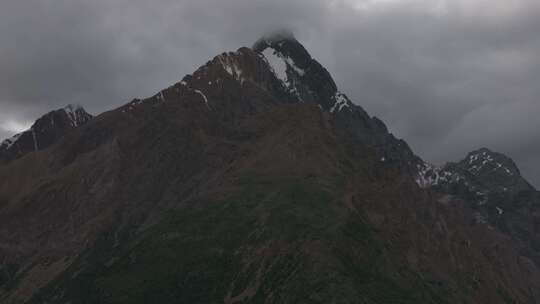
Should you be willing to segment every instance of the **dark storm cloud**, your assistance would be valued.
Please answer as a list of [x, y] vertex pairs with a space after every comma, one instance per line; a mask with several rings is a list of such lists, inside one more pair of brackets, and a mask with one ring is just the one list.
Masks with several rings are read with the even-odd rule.
[[[457, 7], [447, 6], [446, 10], [430, 13], [425, 10], [410, 9], [400, 6], [366, 16], [363, 22], [350, 21], [337, 35], [334, 52], [337, 61], [335, 67], [338, 82], [361, 104], [370, 112], [380, 116], [388, 122], [394, 132], [403, 137], [424, 157], [437, 163], [462, 157], [469, 151], [484, 146], [506, 153], [517, 161], [525, 175], [536, 184], [540, 184], [540, 123], [538, 119], [540, 112], [540, 88], [537, 84], [540, 77], [540, 37], [536, 34], [540, 28], [540, 5], [531, 1], [518, 1], [505, 6], [504, 2], [469, 1]], [[476, 10], [481, 4], [485, 5], [484, 10]], [[491, 5], [498, 7], [491, 11]]]
[[393, 132], [407, 140], [418, 154], [435, 163], [461, 158], [467, 151], [484, 146], [506, 153], [515, 159], [529, 178], [540, 186], [540, 109], [538, 80], [540, 76], [540, 6], [535, 0], [447, 0], [272, 0], [175, 0], [144, 1], [140, 0], [103, 0], [87, 1], [29, 0], [25, 1], [7, 0], [0, 3], [0, 136], [4, 137], [49, 110], [70, 103], [78, 103], [95, 113], [116, 107], [135, 97], [147, 96], [176, 81], [218, 53], [250, 44], [263, 33], [276, 28], [290, 27], [316, 58], [329, 68], [342, 90], [371, 113], [385, 120]]
[[319, 5], [306, 1], [218, 1], [214, 0], [180, 1], [160, 0], [156, 1], [118, 0], [73, 1], [39, 0], [18, 1], [9, 0], [0, 3], [0, 108], [0, 121], [13, 120], [29, 122], [41, 113], [68, 103], [78, 103], [97, 113], [119, 105], [135, 97], [145, 96], [176, 81], [219, 52], [235, 49], [242, 45], [251, 43], [257, 36], [278, 24], [292, 27], [314, 24], [325, 10]]

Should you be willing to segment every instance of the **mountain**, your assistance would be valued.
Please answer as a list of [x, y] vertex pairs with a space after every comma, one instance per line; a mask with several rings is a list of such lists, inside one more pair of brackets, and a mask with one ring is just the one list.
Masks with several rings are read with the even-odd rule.
[[[177, 83], [146, 99], [136, 99], [117, 109], [106, 112], [71, 130], [46, 149], [35, 151], [0, 166], [0, 300], [4, 303], [429, 303], [537, 303], [540, 299], [540, 272], [536, 263], [522, 250], [524, 245], [501, 230], [480, 222], [471, 203], [436, 186], [433, 181], [447, 173], [429, 166], [411, 151], [405, 142], [391, 135], [382, 121], [370, 116], [338, 89], [327, 70], [316, 61], [290, 33], [283, 32], [261, 38], [253, 47], [220, 54]], [[491, 176], [480, 167], [473, 177]], [[514, 168], [500, 161], [511, 173]], [[463, 172], [470, 167], [454, 166]]]
[[263, 37], [254, 44], [253, 50], [263, 55], [269, 65], [288, 93], [296, 97], [300, 102], [313, 103], [320, 107], [323, 111], [328, 111], [336, 116], [337, 131], [347, 139], [376, 149], [378, 158], [388, 162], [397, 164], [411, 173], [416, 172], [416, 166], [422, 162], [420, 158], [415, 155], [405, 141], [397, 139], [390, 133], [384, 123], [376, 117], [371, 117], [359, 106], [351, 102], [347, 96], [338, 90], [336, 85], [329, 73], [322, 65], [312, 58], [305, 48], [297, 41], [291, 33], [285, 32], [280, 32], [269, 37]]
[[520, 242], [520, 251], [540, 265], [540, 193], [524, 179], [514, 161], [503, 154], [491, 151], [486, 147], [469, 153], [464, 159], [456, 163], [449, 163], [440, 168], [425, 164], [419, 167], [419, 176], [417, 181], [420, 186], [430, 188], [440, 193], [444, 193], [466, 202], [474, 211], [476, 222], [488, 224]]
[[52, 145], [65, 135], [69, 130], [87, 123], [93, 116], [89, 114], [81, 107], [76, 105], [69, 105], [63, 108], [53, 111], [46, 114], [40, 118], [32, 125], [30, 129], [3, 141], [0, 145], [0, 163], [4, 162], [8, 162], [21, 157], [31, 152], [44, 149]]

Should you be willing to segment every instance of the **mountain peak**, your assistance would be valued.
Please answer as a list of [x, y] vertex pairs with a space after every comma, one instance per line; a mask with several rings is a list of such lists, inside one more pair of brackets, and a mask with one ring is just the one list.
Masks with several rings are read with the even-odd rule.
[[300, 69], [307, 69], [314, 59], [312, 57], [302, 44], [296, 39], [292, 32], [285, 30], [280, 30], [264, 36], [255, 43], [252, 48], [255, 52], [262, 53], [268, 52], [269, 49], [281, 57], [288, 59], [289, 63], [293, 64]]
[[261, 55], [265, 58], [269, 66], [288, 92], [296, 97], [302, 102], [314, 103], [319, 105], [325, 110], [330, 111], [339, 100], [344, 106], [338, 108], [342, 109], [350, 105], [345, 97], [341, 98], [342, 94], [338, 91], [336, 84], [330, 74], [320, 63], [316, 61], [290, 31], [278, 31], [261, 37], [253, 46], [252, 50]]
[[67, 116], [70, 123], [73, 127], [77, 127], [79, 125], [86, 123], [92, 116], [88, 113], [86, 111], [81, 105], [75, 104], [68, 104], [62, 109], [65, 113]]
[[460, 165], [472, 174], [478, 175], [479, 174], [487, 174], [491, 175], [496, 174], [501, 174], [511, 176], [520, 176], [520, 172], [514, 161], [509, 157], [501, 153], [495, 152], [485, 147], [468, 153], [467, 156], [460, 163]]
[[300, 43], [296, 39], [294, 33], [288, 29], [279, 29], [281, 30], [274, 31], [267, 33], [257, 40], [251, 49], [257, 50], [266, 45], [271, 45], [286, 41]]
[[523, 191], [536, 191], [521, 175], [519, 168], [511, 158], [503, 154], [484, 147], [468, 153], [465, 158], [457, 162], [448, 163], [442, 167], [436, 167], [426, 164], [419, 166], [419, 177], [417, 181], [421, 187], [435, 187], [446, 193], [463, 195], [463, 193], [470, 193], [469, 198], [472, 197], [480, 205], [485, 205], [490, 201], [491, 195], [497, 195], [507, 197]]
[[63, 109], [67, 111], [73, 112], [78, 111], [84, 111], [86, 112], [84, 108], [81, 105], [77, 104], [67, 104]]
[[46, 148], [58, 141], [69, 130], [87, 123], [93, 116], [86, 112], [82, 106], [73, 104], [69, 104], [64, 107], [50, 112], [37, 119], [29, 129], [21, 133], [15, 135], [11, 138], [4, 140], [0, 145], [0, 161], [7, 162], [21, 157], [31, 152], [41, 150]]

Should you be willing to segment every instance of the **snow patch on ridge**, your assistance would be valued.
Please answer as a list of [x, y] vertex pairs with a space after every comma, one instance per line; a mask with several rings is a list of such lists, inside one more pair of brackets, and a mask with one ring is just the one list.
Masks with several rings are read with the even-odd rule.
[[294, 94], [301, 100], [302, 100], [299, 92], [297, 88], [294, 83], [294, 78], [290, 78], [291, 73], [296, 74], [301, 77], [305, 75], [305, 71], [297, 66], [292, 58], [285, 56], [276, 50], [270, 47], [268, 47], [261, 52], [262, 56], [266, 61], [277, 79], [279, 79], [284, 87]]
[[422, 188], [427, 188], [438, 185], [453, 182], [457, 182], [463, 179], [459, 174], [455, 174], [442, 168], [432, 165], [428, 163], [424, 163], [417, 166], [418, 171], [417, 175], [415, 179], [416, 183]]
[[305, 75], [305, 71], [301, 69], [297, 66], [296, 65], [292, 59], [288, 57], [284, 57], [283, 60], [285, 60], [285, 61], [289, 67], [291, 67], [298, 75], [303, 76]]
[[271, 48], [266, 48], [262, 53], [277, 78], [281, 80], [284, 84], [288, 84], [287, 67], [287, 62], [283, 58], [278, 55], [278, 52]]
[[496, 161], [492, 156], [492, 155], [485, 151], [482, 151], [468, 156], [468, 162], [469, 168], [467, 169], [470, 173], [475, 174], [479, 173], [485, 168], [492, 168], [492, 171], [496, 171], [500, 169], [505, 171], [505, 173], [511, 176], [515, 174], [508, 168], [502, 164]]
[[330, 110], [331, 113], [333, 113], [337, 110], [339, 112], [344, 108], [346, 107], [350, 109], [349, 101], [347, 99], [345, 95], [339, 92], [337, 92], [334, 98], [336, 101]]
[[79, 105], [76, 105], [70, 104], [63, 108], [63, 110], [69, 118], [71, 126], [76, 127], [79, 125], [80, 121], [80, 112], [85, 110]]
[[241, 68], [237, 65], [233, 58], [227, 54], [222, 54], [217, 57], [217, 58], [226, 72], [241, 83], [242, 85], [246, 80], [244, 76], [243, 77], [243, 72]]

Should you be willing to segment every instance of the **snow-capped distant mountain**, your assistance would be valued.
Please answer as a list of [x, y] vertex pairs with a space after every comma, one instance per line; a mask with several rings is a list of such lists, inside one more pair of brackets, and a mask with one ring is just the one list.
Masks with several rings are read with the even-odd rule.
[[81, 106], [75, 105], [68, 105], [65, 107], [48, 113], [39, 118], [29, 129], [3, 141], [0, 145], [0, 161], [5, 162], [10, 161], [23, 156], [30, 152], [44, 149], [48, 147], [59, 139], [69, 130], [85, 124], [90, 120], [93, 116], [86, 112]]
[[512, 159], [503, 154], [491, 151], [485, 147], [467, 154], [463, 160], [438, 167], [425, 163], [417, 165], [418, 171], [416, 182], [420, 187], [432, 189], [433, 191], [448, 195], [455, 199], [461, 200], [474, 210], [476, 222], [494, 227], [518, 240], [522, 243], [522, 249], [527, 255], [540, 263], [540, 238], [540, 193], [522, 177], [520, 171]]
[[486, 148], [484, 148], [471, 152], [462, 160], [456, 163], [449, 163], [441, 167], [437, 167], [427, 163], [417, 164], [418, 174], [416, 180], [417, 184], [423, 188], [430, 188], [445, 189], [450, 192], [453, 189], [459, 188], [464, 189], [471, 193], [484, 197], [490, 193], [514, 193], [522, 191], [526, 191], [535, 190], [521, 175], [519, 170], [513, 160], [503, 154], [492, 151]]

